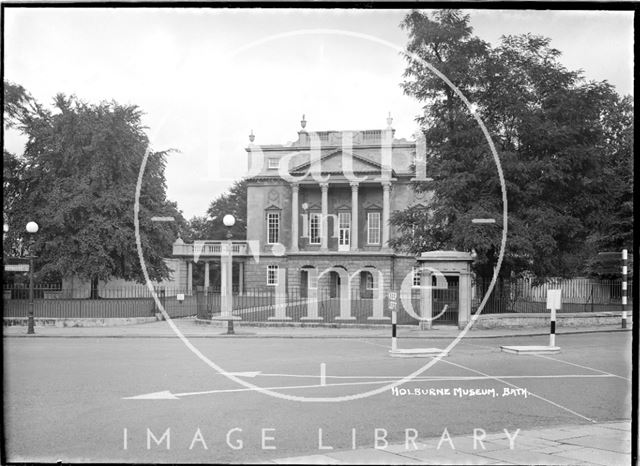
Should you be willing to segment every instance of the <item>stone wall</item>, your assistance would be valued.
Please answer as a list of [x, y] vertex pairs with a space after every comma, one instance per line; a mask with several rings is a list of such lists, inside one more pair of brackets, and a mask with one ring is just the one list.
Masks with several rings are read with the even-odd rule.
[[[480, 315], [477, 321], [473, 324], [472, 329], [516, 328], [550, 328], [550, 317], [549, 313], [509, 313], [507, 314], [494, 314]], [[598, 313], [584, 312], [582, 313], [557, 313], [556, 318], [556, 324], [558, 328], [567, 327], [582, 327], [606, 325], [621, 325], [621, 312], [602, 312]], [[632, 313], [628, 313], [628, 321], [630, 325], [632, 318]]]

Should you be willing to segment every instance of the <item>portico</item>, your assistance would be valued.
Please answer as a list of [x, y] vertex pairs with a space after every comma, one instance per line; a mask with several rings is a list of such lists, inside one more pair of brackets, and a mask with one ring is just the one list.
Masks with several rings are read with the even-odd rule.
[[[290, 220], [291, 241], [290, 252], [311, 251], [316, 250], [324, 252], [335, 251], [346, 252], [368, 250], [388, 251], [389, 229], [391, 180], [387, 181], [371, 180], [356, 182], [345, 179], [333, 179], [326, 182], [315, 183], [311, 181], [291, 184], [291, 215]], [[367, 193], [364, 200], [360, 195], [363, 190]]]

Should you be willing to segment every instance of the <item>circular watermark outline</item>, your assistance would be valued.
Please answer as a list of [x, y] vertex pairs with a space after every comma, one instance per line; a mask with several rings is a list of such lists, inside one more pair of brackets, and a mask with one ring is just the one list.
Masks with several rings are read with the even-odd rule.
[[452, 350], [465, 335], [480, 315], [495, 285], [503, 261], [506, 245], [508, 214], [506, 188], [503, 172], [495, 146], [486, 127], [476, 112], [476, 108], [450, 80], [432, 65], [414, 53], [406, 51], [403, 47], [371, 35], [339, 29], [304, 29], [277, 34], [260, 39], [245, 45], [232, 52], [229, 57], [256, 46], [279, 39], [296, 36], [325, 34], [352, 37], [375, 42], [401, 52], [427, 68], [447, 84], [468, 108], [480, 127], [490, 148], [498, 172], [501, 188], [503, 207], [503, 225], [499, 257], [488, 289], [477, 310], [455, 339], [443, 350], [422, 367], [403, 378], [376, 389], [356, 394], [334, 397], [310, 397], [289, 395], [252, 384], [228, 372], [211, 360], [192, 344], [175, 324], [166, 311], [156, 293], [148, 274], [141, 245], [139, 216], [140, 206], [139, 200], [144, 173], [148, 158], [151, 152], [149, 146], [146, 151], [140, 169], [135, 192], [134, 215], [134, 223], [137, 251], [147, 286], [151, 291], [155, 302], [169, 326], [188, 349], [192, 351], [198, 358], [211, 368], [235, 382], [247, 388], [274, 397], [291, 401], [304, 402], [340, 402], [361, 399], [382, 393], [409, 382], [426, 371]]

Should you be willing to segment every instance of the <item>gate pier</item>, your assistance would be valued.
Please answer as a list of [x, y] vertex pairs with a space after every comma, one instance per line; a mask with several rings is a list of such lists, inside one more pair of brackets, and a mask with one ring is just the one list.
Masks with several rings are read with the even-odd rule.
[[[417, 259], [420, 264], [421, 301], [421, 314], [420, 329], [431, 329], [433, 316], [438, 314], [442, 310], [433, 308], [433, 293], [441, 289], [447, 289], [442, 277], [457, 279], [458, 283], [457, 304], [457, 324], [460, 329], [464, 328], [469, 321], [471, 313], [472, 286], [471, 281], [471, 264], [473, 260], [472, 253], [456, 251], [431, 251], [422, 253]], [[431, 286], [435, 277], [435, 286]]]

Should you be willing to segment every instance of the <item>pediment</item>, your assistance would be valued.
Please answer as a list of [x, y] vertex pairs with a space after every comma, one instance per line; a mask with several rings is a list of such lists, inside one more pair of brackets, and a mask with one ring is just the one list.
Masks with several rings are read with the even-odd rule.
[[382, 206], [375, 202], [373, 202], [366, 200], [363, 204], [364, 209], [371, 210], [382, 210]]
[[[382, 168], [380, 164], [361, 156], [345, 151], [339, 149], [325, 155], [320, 158], [321, 173], [341, 173], [348, 168], [344, 162], [346, 160], [351, 160], [351, 170], [355, 173], [368, 173], [379, 174]], [[297, 174], [306, 172], [311, 166], [312, 161], [308, 161], [291, 169], [291, 174]]]

